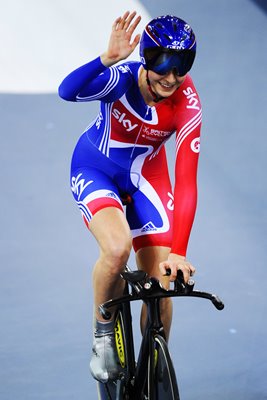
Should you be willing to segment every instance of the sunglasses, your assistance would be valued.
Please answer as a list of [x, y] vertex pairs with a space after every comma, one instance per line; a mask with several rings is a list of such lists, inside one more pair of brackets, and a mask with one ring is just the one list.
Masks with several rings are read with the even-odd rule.
[[191, 50], [184, 50], [178, 51], [170, 49], [171, 50], [165, 49], [154, 48], [152, 49], [145, 49], [145, 57], [147, 69], [152, 71], [160, 75], [164, 75], [170, 72], [170, 71], [174, 71], [177, 76], [184, 76], [191, 68], [193, 64], [195, 57], [195, 51]]

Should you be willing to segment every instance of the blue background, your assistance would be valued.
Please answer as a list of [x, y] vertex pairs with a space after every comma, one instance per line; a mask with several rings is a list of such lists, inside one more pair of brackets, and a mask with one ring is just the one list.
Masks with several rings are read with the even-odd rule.
[[[204, 115], [199, 170], [199, 192], [198, 209], [190, 241], [188, 257], [197, 268], [196, 288], [217, 292], [225, 303], [225, 310], [219, 313], [205, 300], [174, 300], [174, 317], [170, 346], [176, 368], [183, 400], [260, 400], [267, 399], [266, 285], [266, 156], [267, 146], [265, 117], [267, 108], [266, 94], [267, 90], [267, 17], [264, 2], [244, 0], [189, 0], [154, 2], [142, 0], [151, 17], [171, 13], [186, 19], [193, 27], [198, 39], [198, 51], [192, 75], [202, 101]], [[84, 226], [69, 189], [69, 166], [72, 150], [82, 130], [95, 116], [98, 104], [75, 104], [64, 102], [57, 97], [56, 86], [53, 94], [0, 93], [1, 138], [1, 211], [0, 350], [0, 400], [39, 400], [96, 399], [96, 385], [89, 373], [89, 362], [92, 328], [92, 300], [91, 273], [98, 251], [93, 239]], [[138, 328], [139, 305], [135, 305], [133, 310], [137, 342], [141, 340]], [[171, 171], [174, 163], [173, 142], [168, 142], [168, 151]], [[130, 264], [135, 264], [132, 254]]]

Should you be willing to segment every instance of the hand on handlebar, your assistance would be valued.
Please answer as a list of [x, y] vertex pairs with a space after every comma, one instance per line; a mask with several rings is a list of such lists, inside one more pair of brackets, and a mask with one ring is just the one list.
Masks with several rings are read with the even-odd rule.
[[[189, 283], [188, 282], [190, 278], [195, 272], [196, 271], [193, 265], [185, 259], [185, 257], [177, 254], [171, 253], [170, 252], [168, 259], [165, 261], [160, 263], [159, 266], [162, 275], [168, 275], [170, 276], [170, 281], [175, 281], [175, 280], [177, 276], [177, 272], [178, 270], [182, 271], [185, 283]], [[170, 275], [169, 273], [167, 274], [167, 270], [170, 270]]]

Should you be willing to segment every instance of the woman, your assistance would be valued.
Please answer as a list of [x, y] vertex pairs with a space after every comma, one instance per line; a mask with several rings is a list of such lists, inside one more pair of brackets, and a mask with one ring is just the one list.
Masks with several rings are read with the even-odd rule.
[[[184, 21], [176, 17], [167, 15], [152, 20], [146, 27], [141, 37], [133, 34], [141, 19], [135, 12], [126, 12], [123, 16], [116, 19], [113, 25], [107, 50], [100, 56], [72, 72], [64, 79], [59, 88], [59, 95], [67, 101], [87, 101], [100, 100], [100, 112], [79, 139], [73, 154], [71, 169], [71, 188], [75, 199], [82, 213], [85, 222], [98, 243], [100, 254], [93, 271], [93, 278], [95, 313], [95, 327], [92, 357], [90, 364], [92, 375], [97, 379], [104, 382], [117, 376], [118, 366], [114, 348], [113, 318], [107, 322], [99, 314], [98, 305], [113, 297], [120, 296], [123, 289], [120, 275], [128, 259], [132, 246], [136, 253], [137, 265], [150, 275], [156, 277], [167, 287], [169, 279], [174, 281], [178, 269], [182, 271], [186, 282], [196, 269], [185, 259], [187, 247], [196, 209], [197, 193], [196, 181], [201, 120], [201, 110], [200, 101], [189, 73], [195, 57], [196, 47], [195, 36], [190, 26]], [[176, 132], [175, 188], [172, 193], [164, 144]], [[162, 316], [166, 334], [169, 333], [172, 314], [171, 299], [166, 299], [162, 304]], [[117, 63], [126, 59], [134, 50], [140, 41], [141, 62]], [[167, 268], [171, 270], [170, 278], [164, 277]], [[125, 210], [121, 199], [128, 199]], [[142, 325], [145, 318], [145, 310], [143, 310]]]

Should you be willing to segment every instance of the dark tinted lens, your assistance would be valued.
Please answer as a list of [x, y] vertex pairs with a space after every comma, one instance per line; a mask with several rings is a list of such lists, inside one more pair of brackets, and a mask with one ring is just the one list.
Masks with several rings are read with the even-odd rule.
[[153, 62], [159, 55], [163, 53], [163, 49], [157, 47], [155, 48], [151, 48], [145, 49], [144, 53], [145, 55], [146, 62]]
[[163, 52], [159, 52], [159, 49], [151, 49], [145, 54], [146, 58], [147, 68], [161, 75], [164, 75], [175, 68], [177, 75], [182, 76], [186, 74], [191, 68], [195, 57], [195, 51], [189, 50], [175, 51]]

